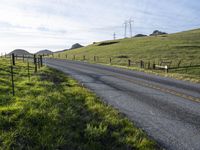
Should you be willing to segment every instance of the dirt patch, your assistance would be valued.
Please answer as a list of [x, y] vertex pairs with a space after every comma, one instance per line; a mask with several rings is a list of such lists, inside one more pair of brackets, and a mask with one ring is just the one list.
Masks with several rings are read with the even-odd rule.
[[115, 57], [117, 58], [130, 58], [128, 56], [124, 55], [120, 55], [120, 56]]
[[104, 42], [99, 44], [98, 46], [101, 46], [112, 45], [120, 42], [118, 41], [114, 42]]
[[176, 46], [176, 48], [192, 48], [190, 49], [195, 48], [196, 50], [196, 48], [200, 49], [200, 46], [196, 45], [184, 45], [182, 46]]

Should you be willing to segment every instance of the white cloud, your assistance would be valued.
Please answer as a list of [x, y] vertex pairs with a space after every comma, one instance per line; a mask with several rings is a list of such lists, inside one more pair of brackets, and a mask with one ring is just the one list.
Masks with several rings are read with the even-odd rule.
[[31, 51], [38, 51], [36, 50], [45, 48], [52, 49], [63, 49], [69, 47], [74, 43], [79, 42], [82, 44], [88, 44], [95, 41], [111, 39], [113, 32], [116, 32], [118, 37], [123, 37], [123, 21], [131, 17], [135, 20], [134, 25], [134, 33], [143, 33], [147, 34], [151, 32], [155, 29], [161, 29], [169, 32], [173, 32], [185, 29], [186, 28], [192, 28], [194, 23], [196, 24], [200, 23], [196, 18], [198, 18], [198, 6], [195, 5], [186, 1], [170, 0], [160, 0], [159, 2], [156, 0], [125, 0], [127, 1], [119, 0], [111, 0], [107, 1], [103, 0], [0, 0], [0, 51], [9, 51], [16, 48], [25, 48]]

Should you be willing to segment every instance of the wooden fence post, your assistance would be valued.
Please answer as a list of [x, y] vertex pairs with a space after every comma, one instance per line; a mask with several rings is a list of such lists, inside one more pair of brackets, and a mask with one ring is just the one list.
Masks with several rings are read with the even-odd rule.
[[155, 70], [156, 69], [155, 65], [156, 67], [155, 60], [153, 64], [153, 69]]
[[166, 72], [167, 74], [169, 71], [169, 69], [167, 65]]
[[30, 83], [30, 69], [29, 62], [27, 62], [28, 75], [28, 79]]
[[13, 66], [11, 66], [11, 77], [12, 87], [12, 91], [13, 97], [15, 94], [14, 81], [14, 75], [13, 70]]
[[42, 68], [43, 66], [43, 58], [41, 54], [40, 56], [40, 64]]
[[38, 69], [40, 69], [40, 58], [38, 57], [37, 59]]
[[12, 65], [16, 66], [15, 65], [15, 56], [13, 52], [12, 54]]
[[35, 60], [36, 56], [34, 53], [34, 58], [33, 59], [35, 65], [36, 63], [36, 58]]
[[141, 59], [140, 64], [140, 68], [144, 68], [144, 63]]
[[66, 53], [66, 58], [67, 60], [68, 56]]
[[85, 56], [84, 54], [83, 59], [85, 62]]
[[112, 62], [112, 58], [110, 56], [109, 62], [110, 60], [110, 65]]
[[77, 59], [76, 58], [74, 54], [73, 56], [73, 60]]
[[96, 56], [94, 56], [94, 62], [96, 62]]
[[131, 65], [131, 60], [129, 58], [128, 63], [129, 68]]
[[37, 59], [35, 54], [34, 56], [34, 60], [35, 70], [35, 74], [37, 71]]

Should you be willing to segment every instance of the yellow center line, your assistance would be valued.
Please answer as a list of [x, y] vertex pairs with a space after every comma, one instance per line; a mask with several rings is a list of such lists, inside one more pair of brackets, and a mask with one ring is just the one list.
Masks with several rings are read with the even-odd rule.
[[[115, 72], [108, 71], [104, 70], [100, 70], [95, 68], [91, 68], [94, 70], [99, 73], [102, 74], [109, 76], [112, 76], [119, 79], [124, 80], [129, 82], [134, 83], [138, 85], [139, 85], [150, 88], [154, 89], [170, 94], [180, 97], [182, 97], [183, 98], [191, 101], [200, 103], [200, 98], [195, 97], [181, 93], [182, 92], [178, 92], [167, 88], [165, 88], [161, 86], [156, 85], [151, 83], [150, 85], [149, 83], [142, 81], [138, 81], [124, 77], [120, 76], [117, 76]], [[91, 69], [90, 67], [85, 66], [83, 67]]]
[[101, 71], [97, 69], [95, 69], [97, 72], [106, 74], [107, 75], [112, 76], [116, 78], [124, 80], [129, 82], [134, 83], [138, 85], [140, 85], [146, 87], [151, 88], [167, 93], [180, 97], [184, 98], [185, 99], [200, 103], [200, 98], [195, 97], [181, 93], [182, 92], [179, 92], [166, 88], [153, 84], [150, 84], [143, 81], [138, 81], [131, 79], [120, 76], [115, 75], [115, 73], [111, 73], [110, 71], [104, 71], [106, 70]]
[[[165, 88], [155, 85], [147, 84], [148, 83], [144, 84], [137, 82], [138, 83], [136, 84], [142, 85], [146, 87], [152, 88], [158, 90], [162, 91], [163, 92], [178, 96], [179, 97], [181, 97], [192, 101], [199, 102], [200, 102], [200, 98], [193, 97], [179, 92], [177, 92], [173, 90]], [[134, 81], [134, 80], [129, 79], [121, 77], [116, 77], [116, 76], [114, 77], [118, 78], [134, 83], [137, 83], [135, 82]], [[140, 81], [143, 82], [145, 81]]]

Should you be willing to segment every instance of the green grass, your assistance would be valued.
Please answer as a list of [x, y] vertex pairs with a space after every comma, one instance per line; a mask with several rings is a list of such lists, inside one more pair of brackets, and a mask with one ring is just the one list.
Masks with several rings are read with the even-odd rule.
[[[76, 60], [83, 60], [83, 56], [85, 56], [87, 61], [94, 62], [94, 55], [99, 57], [98, 63], [109, 64], [109, 58], [112, 57], [112, 65], [126, 66], [129, 58], [132, 62], [136, 62], [142, 60], [146, 63], [150, 62], [152, 66], [153, 62], [159, 64], [161, 60], [167, 60], [172, 61], [171, 67], [177, 67], [178, 62], [181, 60], [180, 69], [176, 69], [170, 70], [169, 76], [175, 78], [188, 80], [196, 82], [200, 82], [200, 67], [194, 67], [186, 69], [184, 66], [196, 65], [200, 65], [200, 29], [193, 30], [174, 34], [172, 34], [153, 37], [147, 37], [123, 39], [114, 41], [106, 41], [107, 43], [112, 42], [119, 42], [113, 44], [102, 46], [98, 45], [106, 42], [97, 43], [78, 49], [60, 53], [55, 54], [54, 57], [58, 57], [60, 55], [61, 58], [65, 58], [67, 53], [68, 60], [73, 58], [75, 54]], [[156, 73], [162, 75], [159, 71], [154, 71], [152, 71]], [[133, 64], [133, 69], [138, 66]], [[125, 56], [127, 58], [118, 58]]]
[[[17, 61], [15, 72], [16, 96], [12, 97], [10, 85], [6, 72], [0, 70], [0, 134], [0, 149], [60, 149], [85, 150], [92, 149], [96, 150], [139, 149], [144, 150], [159, 149], [154, 141], [150, 140], [146, 134], [140, 129], [136, 128], [134, 124], [116, 110], [100, 101], [93, 93], [82, 87], [74, 80], [60, 72], [46, 67], [42, 68], [37, 74], [33, 74], [33, 67], [31, 73], [31, 81], [29, 82], [27, 75], [26, 64], [21, 62]], [[0, 62], [0, 68], [8, 68], [9, 60], [1, 59]]]

